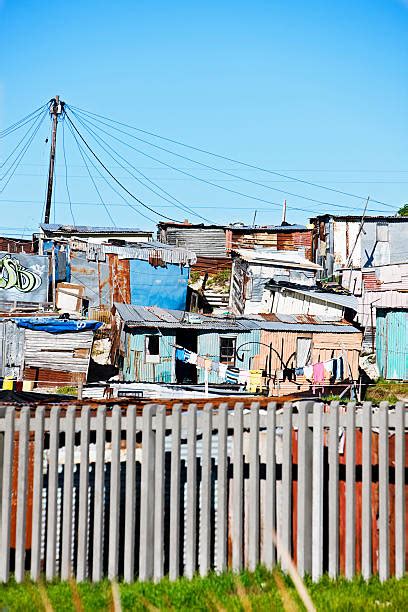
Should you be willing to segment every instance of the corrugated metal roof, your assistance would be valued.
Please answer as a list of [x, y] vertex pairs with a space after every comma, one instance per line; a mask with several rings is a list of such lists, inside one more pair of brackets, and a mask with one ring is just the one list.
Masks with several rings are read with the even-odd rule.
[[[247, 331], [259, 329], [285, 331], [324, 332], [347, 333], [358, 333], [359, 330], [346, 322], [329, 323], [317, 316], [305, 315], [280, 315], [272, 314], [254, 315], [250, 317], [229, 318], [214, 317], [207, 315], [198, 315], [194, 313], [185, 313], [184, 311], [170, 310], [154, 307], [145, 307], [114, 303], [118, 314], [128, 327], [169, 329], [184, 328], [203, 330], [218, 330]], [[189, 317], [191, 322], [187, 322]]]
[[71, 234], [79, 233], [92, 234], [108, 234], [112, 235], [119, 234], [136, 234], [151, 235], [152, 232], [138, 228], [105, 227], [71, 225], [65, 224], [40, 224], [41, 229], [46, 232], [61, 232]]
[[166, 263], [183, 264], [192, 265], [196, 263], [197, 259], [195, 252], [156, 241], [149, 241], [149, 242], [129, 244], [125, 246], [120, 246], [105, 244], [101, 244], [87, 243], [86, 247], [87, 253], [87, 259], [91, 261], [106, 261], [106, 254], [117, 254], [119, 259], [138, 259], [148, 261], [152, 258], [160, 259]]
[[340, 305], [346, 308], [349, 308], [357, 311], [358, 305], [357, 298], [353, 295], [348, 295], [337, 293], [318, 291], [312, 289], [308, 290], [302, 290], [297, 288], [287, 287], [282, 287], [282, 289], [286, 289], [290, 291], [311, 297], [322, 301]]
[[282, 250], [278, 250], [271, 248], [255, 248], [253, 249], [239, 249], [235, 251], [242, 259], [248, 262], [263, 264], [276, 265], [305, 269], [322, 270], [321, 266], [305, 258], [298, 251]]

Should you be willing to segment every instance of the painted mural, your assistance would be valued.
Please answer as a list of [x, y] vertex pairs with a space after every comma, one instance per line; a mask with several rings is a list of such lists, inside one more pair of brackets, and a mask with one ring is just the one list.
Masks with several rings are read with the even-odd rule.
[[47, 301], [48, 293], [48, 267], [49, 269], [48, 257], [44, 256], [31, 255], [22, 253], [14, 254], [0, 252], [0, 301], [35, 302], [43, 302]]

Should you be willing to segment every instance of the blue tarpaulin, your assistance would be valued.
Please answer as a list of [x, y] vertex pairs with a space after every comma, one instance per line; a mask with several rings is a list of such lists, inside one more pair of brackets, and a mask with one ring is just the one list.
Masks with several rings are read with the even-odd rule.
[[131, 305], [153, 307], [153, 306], [170, 309], [185, 310], [186, 306], [187, 288], [189, 276], [189, 268], [181, 266], [177, 264], [167, 264], [163, 267], [154, 267], [148, 261], [136, 260], [130, 260]]
[[102, 322], [87, 320], [74, 320], [43, 317], [33, 317], [29, 318], [18, 318], [12, 319], [18, 327], [39, 331], [44, 331], [52, 334], [69, 333], [76, 333], [86, 331], [95, 331], [102, 326]]

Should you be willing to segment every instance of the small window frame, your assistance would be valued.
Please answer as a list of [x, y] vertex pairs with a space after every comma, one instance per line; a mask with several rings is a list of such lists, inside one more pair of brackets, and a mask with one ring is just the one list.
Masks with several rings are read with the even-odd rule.
[[[160, 362], [160, 336], [156, 334], [150, 334], [145, 336], [145, 363], [151, 363], [156, 364]], [[151, 346], [151, 342], [153, 345], [157, 344], [157, 347]], [[154, 352], [150, 352], [153, 350], [154, 348]]]
[[219, 336], [219, 362], [235, 368], [236, 360], [236, 348], [237, 336]]

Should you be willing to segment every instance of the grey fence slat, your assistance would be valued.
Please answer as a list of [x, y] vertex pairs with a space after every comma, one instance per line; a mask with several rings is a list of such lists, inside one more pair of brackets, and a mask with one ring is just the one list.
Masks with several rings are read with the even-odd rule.
[[217, 571], [221, 572], [225, 570], [227, 566], [227, 531], [228, 511], [227, 507], [228, 497], [228, 472], [227, 451], [227, 434], [228, 404], [224, 403], [219, 405], [218, 414], [218, 453], [217, 500]]
[[170, 497], [170, 549], [169, 576], [170, 580], [176, 580], [179, 575], [180, 553], [180, 446], [181, 424], [181, 405], [176, 403], [173, 407], [171, 420], [172, 428], [171, 470]]
[[211, 539], [211, 457], [212, 435], [212, 404], [208, 403], [203, 407], [203, 442], [202, 465], [201, 500], [201, 504], [199, 537], [199, 571], [201, 576], [205, 576], [209, 572], [211, 564], [211, 551], [210, 547]]
[[362, 430], [362, 561], [361, 566], [362, 576], [367, 580], [371, 577], [372, 571], [372, 494], [371, 490], [372, 486], [372, 407], [371, 402], [364, 402], [362, 410], [363, 425]]
[[154, 433], [152, 427], [152, 421], [153, 415], [156, 410], [156, 406], [152, 404], [144, 406], [143, 413], [142, 438], [142, 460], [141, 483], [140, 518], [140, 540], [139, 563], [139, 579], [143, 581], [153, 578], [154, 556], [154, 502], [155, 480], [155, 442]]
[[234, 571], [240, 571], [243, 566], [243, 403], [236, 403], [234, 411], [233, 458], [233, 489], [232, 512], [232, 567]]
[[62, 532], [61, 567], [61, 580], [68, 580], [72, 574], [72, 515], [73, 493], [74, 444], [75, 442], [75, 428], [76, 406], [70, 406], [67, 411], [65, 418], [65, 453], [64, 476], [63, 501]]
[[312, 579], [315, 581], [319, 580], [323, 572], [323, 405], [319, 402], [315, 402], [313, 409], [313, 464], [312, 487]]
[[125, 496], [125, 525], [124, 548], [124, 581], [129, 583], [134, 580], [135, 570], [134, 547], [135, 549], [135, 519], [136, 497], [136, 467], [135, 458], [136, 436], [136, 409], [133, 405], [127, 407], [126, 428], [126, 473]]
[[264, 538], [262, 560], [267, 569], [272, 569], [275, 564], [276, 558], [276, 547], [274, 542], [275, 534], [276, 512], [276, 410], [277, 406], [275, 402], [268, 403], [267, 412], [266, 451], [266, 478], [265, 497]]
[[402, 578], [405, 574], [405, 552], [406, 548], [405, 527], [405, 507], [406, 503], [405, 498], [405, 425], [404, 421], [406, 411], [404, 402], [398, 402], [396, 406], [395, 448], [395, 548], [396, 552], [395, 559], [395, 574], [397, 578]]
[[355, 488], [355, 474], [356, 452], [355, 421], [355, 402], [350, 402], [347, 407], [346, 422], [346, 539], [345, 562], [345, 575], [347, 579], [352, 579], [355, 573], [355, 563], [356, 511]]
[[260, 508], [260, 494], [259, 471], [259, 403], [251, 403], [250, 428], [249, 471], [249, 522], [248, 545], [248, 559], [250, 571], [254, 571], [259, 563], [260, 533], [260, 520], [259, 516]]
[[89, 406], [84, 406], [81, 410], [80, 426], [81, 430], [80, 447], [80, 473], [79, 496], [78, 525], [77, 573], [77, 580], [80, 582], [86, 580], [88, 574], [87, 569], [88, 540], [89, 536], [88, 521], [88, 498], [89, 476], [89, 452], [90, 430], [90, 410]]
[[22, 407], [20, 414], [19, 424], [18, 469], [17, 499], [16, 534], [15, 567], [15, 578], [17, 583], [21, 583], [24, 579], [25, 559], [26, 525], [27, 497], [28, 479], [28, 463], [29, 441], [29, 429], [30, 409], [27, 407]]
[[47, 538], [46, 561], [46, 579], [51, 580], [56, 576], [56, 547], [57, 525], [57, 505], [58, 483], [58, 459], [59, 437], [60, 408], [56, 406], [51, 408], [50, 423], [50, 440], [48, 470], [48, 485], [47, 508]]
[[297, 504], [297, 568], [300, 575], [303, 576], [307, 573], [311, 574], [312, 550], [311, 552], [312, 540], [312, 499], [310, 493], [312, 487], [313, 451], [312, 447], [313, 441], [312, 431], [308, 428], [308, 415], [313, 409], [313, 402], [300, 402], [298, 409], [298, 481]]
[[155, 582], [159, 581], [163, 577], [164, 571], [164, 515], [165, 509], [164, 490], [165, 468], [165, 440], [166, 418], [166, 411], [165, 406], [161, 405], [157, 409], [156, 416], [155, 453], [155, 489], [154, 496], [155, 500], [154, 507], [154, 567], [153, 572]]
[[92, 578], [93, 582], [99, 582], [102, 578], [103, 548], [104, 508], [104, 481], [105, 459], [105, 436], [106, 406], [99, 406], [97, 411], [96, 422], [96, 448], [95, 471], [94, 508], [93, 543], [92, 568]]
[[339, 402], [331, 402], [329, 417], [329, 434], [328, 449], [329, 477], [328, 490], [329, 488], [328, 511], [329, 546], [328, 555], [328, 573], [331, 578], [337, 578], [339, 571]]
[[112, 411], [112, 441], [111, 446], [112, 450], [111, 465], [110, 488], [109, 532], [109, 551], [108, 576], [110, 580], [116, 579], [118, 575], [119, 540], [120, 498], [120, 453], [121, 431], [121, 408], [115, 405]]
[[[280, 544], [285, 551], [291, 556], [292, 555], [291, 546], [291, 531], [292, 509], [292, 409], [292, 403], [286, 401], [283, 408], [283, 425], [282, 448], [282, 483], [281, 488], [282, 492], [281, 497], [282, 508], [281, 515], [281, 523]], [[283, 571], [287, 570], [286, 555], [280, 558]]]
[[379, 579], [383, 581], [388, 579], [390, 570], [389, 549], [389, 441], [388, 437], [389, 433], [388, 428], [388, 402], [381, 402], [379, 409], [380, 422], [379, 433], [379, 529], [379, 549], [380, 553], [378, 559]]
[[32, 535], [31, 558], [31, 569], [30, 574], [33, 581], [38, 580], [40, 574], [41, 540], [42, 509], [43, 469], [44, 430], [44, 407], [40, 406], [36, 408], [35, 423], [34, 456], [33, 475], [33, 495], [32, 518]]
[[15, 415], [15, 409], [10, 407], [6, 409], [5, 424], [3, 466], [2, 495], [1, 537], [0, 540], [0, 582], [7, 582], [9, 577], [10, 545], [11, 506], [13, 457], [14, 449]]
[[196, 548], [197, 536], [197, 461], [196, 443], [197, 433], [197, 406], [194, 404], [190, 404], [188, 409], [187, 418], [187, 504], [186, 531], [186, 552], [185, 573], [188, 578], [192, 578], [196, 570], [196, 556], [197, 552]]

